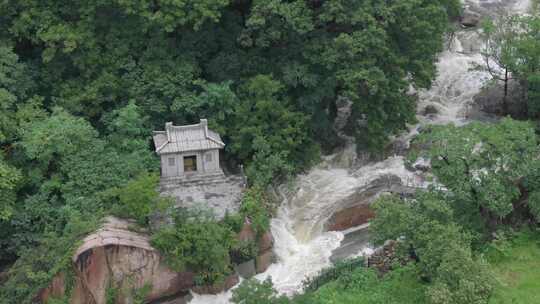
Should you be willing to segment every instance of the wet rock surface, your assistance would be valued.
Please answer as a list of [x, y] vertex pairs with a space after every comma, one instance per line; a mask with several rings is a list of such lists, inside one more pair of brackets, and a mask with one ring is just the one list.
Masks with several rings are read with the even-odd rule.
[[497, 82], [486, 87], [478, 94], [474, 98], [474, 102], [472, 106], [473, 110], [497, 116], [509, 115], [514, 118], [521, 119], [526, 118], [527, 114], [527, 105], [523, 91], [517, 81], [509, 81], [508, 90], [506, 99], [507, 101], [507, 113], [503, 113], [504, 86], [503, 82]]
[[333, 214], [327, 225], [327, 231], [341, 231], [362, 225], [366, 224], [369, 220], [375, 216], [374, 211], [367, 205], [361, 205], [342, 210]]
[[258, 273], [262, 273], [266, 271], [272, 263], [274, 263], [276, 258], [272, 250], [268, 250], [268, 251], [263, 252], [258, 255], [255, 260], [256, 268], [256, 272]]
[[326, 231], [341, 231], [362, 225], [368, 223], [369, 219], [373, 218], [375, 215], [373, 211], [369, 206], [383, 193], [392, 193], [403, 196], [410, 197], [416, 192], [416, 188], [410, 186], [404, 185], [400, 178], [392, 174], [388, 174], [374, 180], [366, 186], [360, 187], [350, 195], [338, 203], [340, 207], [330, 217], [325, 225]]
[[368, 254], [370, 251], [365, 249], [369, 247], [370, 239], [368, 226], [367, 226], [346, 234], [339, 247], [333, 251], [330, 260], [333, 263], [364, 253]]

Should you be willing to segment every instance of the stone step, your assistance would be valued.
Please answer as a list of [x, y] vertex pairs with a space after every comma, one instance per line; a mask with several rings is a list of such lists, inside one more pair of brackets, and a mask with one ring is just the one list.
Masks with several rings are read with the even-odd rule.
[[219, 175], [215, 174], [217, 175], [207, 175], [194, 177], [186, 178], [163, 178], [161, 179], [161, 183], [177, 183], [177, 184], [181, 183], [185, 183], [202, 181], [207, 180], [225, 179], [227, 178], [223, 175]]
[[162, 181], [161, 185], [162, 184], [179, 185], [198, 184], [202, 184], [220, 182], [227, 182], [228, 180], [227, 178], [223, 177], [214, 177], [210, 178], [201, 179], [193, 180], [187, 180], [189, 181], [182, 180], [178, 180]]
[[216, 178], [226, 178], [225, 174], [219, 173], [215, 173], [217, 174], [209, 174], [193, 176], [179, 177], [166, 178], [162, 178], [162, 181], [166, 182], [170, 181], [179, 182], [184, 182], [195, 181], [211, 179]]
[[226, 176], [221, 172], [216, 172], [214, 173], [202, 174], [198, 175], [170, 178], [162, 178], [160, 183], [160, 187], [161, 191], [169, 191], [181, 188], [202, 187], [209, 187], [218, 186], [222, 184], [227, 184], [236, 185], [242, 187], [244, 180], [243, 176], [233, 175]]
[[186, 188], [192, 187], [209, 186], [213, 186], [223, 184], [230, 184], [241, 185], [242, 183], [243, 182], [236, 181], [232, 181], [232, 182], [226, 179], [216, 179], [216, 180], [194, 181], [190, 182], [178, 183], [162, 183], [161, 186], [162, 191], [185, 187]]

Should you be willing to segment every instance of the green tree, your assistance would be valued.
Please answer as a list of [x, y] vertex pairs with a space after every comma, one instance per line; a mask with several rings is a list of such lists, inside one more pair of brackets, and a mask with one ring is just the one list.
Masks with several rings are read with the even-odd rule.
[[66, 274], [67, 285], [68, 289], [73, 286], [74, 282], [69, 281], [72, 277], [72, 257], [80, 239], [90, 232], [97, 229], [101, 214], [97, 212], [93, 214], [87, 214], [83, 215], [77, 212], [71, 212], [66, 218], [67, 222], [60, 232], [48, 231], [41, 233], [37, 244], [27, 244], [18, 252], [20, 257], [9, 269], [7, 281], [0, 288], [0, 303], [4, 304], [21, 303], [32, 303], [40, 290], [47, 287], [54, 276], [62, 271]]
[[251, 188], [245, 192], [242, 201], [240, 208], [240, 213], [244, 218], [248, 218], [250, 220], [251, 224], [255, 231], [259, 236], [268, 231], [270, 227], [270, 215], [268, 199], [265, 195], [264, 191], [258, 188]]
[[101, 146], [105, 144], [98, 139], [98, 133], [85, 119], [75, 117], [60, 108], [56, 108], [51, 116], [43, 120], [34, 122], [22, 131], [22, 138], [19, 144], [28, 158], [35, 161], [41, 169], [48, 173], [55, 169], [63, 159], [78, 152], [93, 146]]
[[196, 97], [189, 103], [183, 105], [182, 110], [185, 111], [187, 118], [192, 121], [197, 121], [201, 118], [210, 118], [209, 123], [209, 127], [216, 131], [223, 137], [228, 138], [230, 135], [234, 126], [234, 116], [235, 110], [239, 101], [237, 96], [231, 87], [232, 82], [230, 81], [219, 83], [210, 83], [202, 82], [198, 84], [200, 91]]
[[486, 62], [486, 67], [493, 77], [497, 80], [503, 81], [504, 85], [503, 110], [506, 114], [507, 110], [508, 83], [512, 79], [517, 79], [523, 89], [526, 93], [527, 105], [526, 113], [532, 117], [537, 117], [540, 110], [540, 106], [538, 89], [540, 70], [540, 43], [537, 38], [540, 32], [540, 17], [537, 11], [533, 11], [533, 14], [526, 16], [511, 16], [505, 15], [493, 20], [487, 20], [484, 26], [484, 30], [486, 41], [486, 46], [483, 54]]
[[256, 75], [271, 75], [284, 85], [283, 90], [298, 110], [306, 115], [307, 123], [314, 132], [313, 138], [324, 138], [324, 144], [334, 145], [336, 141], [332, 126], [335, 113], [335, 101], [338, 96], [349, 96], [355, 103], [354, 122], [358, 117], [367, 116], [367, 124], [359, 131], [354, 123], [352, 132], [371, 146], [381, 146], [386, 136], [396, 132], [414, 117], [414, 98], [405, 97], [410, 82], [421, 87], [427, 86], [434, 75], [436, 55], [442, 48], [443, 33], [447, 30], [448, 17], [455, 18], [461, 5], [458, 0], [408, 0], [390, 3], [373, 1], [337, 1], [309, 3], [302, 1], [248, 1], [232, 2], [225, 0], [183, 1], [158, 1], [154, 3], [135, 1], [61, 3], [57, 1], [11, 0], [2, 3], [0, 9], [5, 13], [1, 25], [7, 38], [19, 42], [17, 46], [22, 60], [35, 66], [41, 95], [46, 97], [46, 104], [61, 106], [72, 113], [85, 116], [95, 125], [103, 114], [124, 106], [126, 100], [135, 99], [156, 128], [168, 120], [184, 123], [193, 120], [188, 110], [200, 93], [200, 83], [219, 84], [230, 81], [232, 90], [239, 95], [239, 88]]
[[246, 161], [249, 167], [247, 173], [251, 183], [262, 186], [268, 184], [275, 176], [291, 174], [297, 164], [303, 160], [309, 162], [310, 155], [303, 153], [312, 148], [312, 142], [309, 138], [306, 123], [306, 118], [302, 113], [294, 111], [291, 107], [287, 107], [288, 101], [281, 96], [283, 86], [280, 82], [273, 80], [271, 76], [260, 75], [251, 79], [243, 89], [242, 100], [236, 111], [235, 129], [232, 138], [231, 150], [241, 159]]
[[[34, 90], [34, 84], [29, 67], [19, 60], [19, 56], [14, 52], [12, 47], [0, 40], [0, 144], [11, 143], [18, 137], [18, 129], [21, 115], [28, 103], [37, 102], [37, 100], [31, 100], [31, 95]], [[36, 116], [40, 112], [36, 109]]]
[[151, 244], [162, 253], [171, 269], [178, 271], [190, 270], [196, 272], [196, 283], [199, 285], [218, 283], [224, 280], [226, 275], [230, 274], [232, 270], [230, 260], [229, 253], [235, 242], [234, 234], [230, 228], [217, 222], [211, 218], [200, 216], [196, 216], [189, 214], [183, 214], [176, 217], [174, 225], [169, 227], [165, 227], [158, 231], [152, 238]]
[[139, 176], [122, 187], [110, 190], [112, 195], [117, 197], [118, 202], [114, 209], [114, 213], [122, 217], [134, 219], [141, 225], [148, 225], [151, 214], [152, 215], [159, 211], [164, 211], [167, 207], [169, 200], [166, 198], [161, 198], [158, 192], [159, 176], [156, 174], [144, 174]]
[[16, 191], [17, 191], [22, 178], [20, 171], [7, 164], [0, 158], [0, 222], [6, 221], [10, 219], [13, 213], [17, 198], [16, 195]]
[[261, 282], [255, 279], [250, 279], [243, 282], [238, 287], [233, 290], [232, 302], [236, 304], [280, 304], [291, 303], [285, 296], [278, 296], [277, 291], [273, 287], [271, 279], [266, 279], [265, 281]]
[[522, 195], [520, 184], [534, 166], [538, 149], [538, 144], [534, 129], [529, 122], [520, 122], [509, 119], [503, 119], [499, 124], [491, 124], [473, 123], [461, 128], [450, 126], [433, 127], [418, 138], [415, 143], [429, 146], [423, 155], [431, 160], [434, 174], [441, 183], [451, 191], [456, 201], [460, 201], [464, 209], [463, 213], [479, 210], [491, 224], [511, 214], [514, 209], [513, 205]]
[[518, 35], [518, 28], [519, 16], [504, 14], [493, 20], [487, 19], [484, 23], [483, 28], [484, 38], [486, 42], [482, 53], [485, 63], [486, 68], [495, 81], [503, 81], [504, 93], [502, 102], [503, 110], [503, 115], [508, 114], [508, 98], [509, 84], [513, 77], [511, 73], [516, 70], [517, 58], [516, 42]]
[[388, 239], [400, 239], [401, 253], [408, 257], [413, 252], [423, 276], [432, 282], [425, 293], [432, 303], [436, 304], [451, 303], [487, 303], [491, 294], [494, 285], [485, 263], [481, 260], [474, 257], [471, 247], [471, 237], [457, 222], [450, 203], [446, 201], [437, 193], [428, 192], [411, 201], [403, 201], [395, 197], [384, 197], [377, 202], [375, 206], [376, 216], [370, 228], [374, 231], [378, 243]]

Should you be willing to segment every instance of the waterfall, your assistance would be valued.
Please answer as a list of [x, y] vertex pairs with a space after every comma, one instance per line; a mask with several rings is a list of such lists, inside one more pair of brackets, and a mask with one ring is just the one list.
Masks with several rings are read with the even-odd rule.
[[[277, 290], [288, 295], [301, 291], [303, 281], [331, 264], [330, 258], [333, 251], [339, 247], [345, 236], [345, 232], [324, 232], [324, 225], [334, 212], [343, 209], [341, 205], [350, 195], [381, 177], [390, 174], [400, 179], [403, 184], [418, 180], [417, 187], [425, 186], [416, 173], [408, 171], [405, 167], [403, 157], [395, 156], [379, 162], [355, 168], [341, 168], [333, 163], [333, 157], [326, 157], [323, 163], [304, 175], [297, 177], [292, 190], [283, 185], [281, 191], [284, 198], [276, 216], [271, 223], [271, 230], [275, 240], [275, 252], [279, 260], [265, 272], [255, 277], [261, 280], [271, 277]], [[407, 142], [417, 134], [420, 127], [427, 124], [464, 124], [471, 120], [471, 107], [474, 97], [491, 78], [488, 73], [474, 68], [484, 63], [480, 52], [483, 43], [477, 30], [464, 29], [455, 33], [446, 51], [440, 54], [437, 66], [438, 75], [430, 89], [417, 92], [419, 97], [417, 116], [419, 124], [410, 128], [410, 132], [401, 136], [400, 140]], [[492, 13], [501, 7], [519, 14], [525, 13], [531, 0], [466, 0], [465, 5], [473, 5]], [[231, 291], [215, 296], [206, 296], [194, 295], [191, 304], [222, 303], [229, 303]], [[364, 248], [350, 255], [357, 256], [370, 249], [367, 243]], [[439, 114], [425, 114], [428, 106], [436, 109]], [[354, 147], [348, 147], [345, 153], [354, 153]], [[355, 159], [353, 155], [346, 158]]]

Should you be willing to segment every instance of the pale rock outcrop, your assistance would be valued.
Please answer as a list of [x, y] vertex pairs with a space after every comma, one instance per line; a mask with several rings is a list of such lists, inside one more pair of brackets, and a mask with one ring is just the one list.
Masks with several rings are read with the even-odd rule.
[[[176, 272], [168, 268], [157, 250], [151, 246], [149, 236], [142, 231], [138, 232], [132, 231], [136, 225], [129, 221], [108, 217], [101, 228], [84, 239], [72, 258], [75, 274], [70, 304], [106, 304], [106, 294], [109, 287], [117, 288], [119, 293], [116, 304], [125, 304], [132, 303], [134, 291], [149, 285], [149, 291], [146, 295], [145, 301], [153, 303], [185, 303], [191, 290], [197, 293], [209, 293], [214, 294], [230, 288], [240, 282], [237, 274], [230, 275], [223, 283], [210, 286], [195, 286], [194, 281], [195, 273], [188, 271]], [[270, 233], [265, 233], [258, 240], [258, 249], [263, 249], [255, 260], [257, 272], [265, 271], [274, 259], [272, 250], [273, 240]], [[40, 302], [45, 303], [52, 297], [60, 297], [65, 294], [67, 283], [64, 273], [59, 273], [52, 281], [48, 287], [43, 289], [36, 297]], [[257, 241], [256, 234], [247, 221], [236, 238]]]
[[373, 201], [375, 201], [379, 194], [385, 192], [399, 192], [398, 186], [399, 188], [402, 183], [399, 177], [392, 175], [387, 175], [379, 178], [364, 186], [360, 187], [354, 192], [343, 200], [338, 203], [342, 208], [333, 213], [325, 225], [326, 231], [341, 231], [367, 223], [374, 215], [373, 211], [369, 207]]
[[479, 13], [467, 8], [463, 12], [460, 22], [463, 26], [468, 27], [473, 27], [477, 26], [480, 22], [483, 16]]
[[275, 256], [272, 250], [270, 250], [259, 254], [256, 258], [256, 271], [257, 273], [261, 273], [267, 270], [270, 265], [275, 262]]
[[[105, 304], [105, 296], [108, 288], [112, 286], [119, 289], [118, 304], [131, 303], [133, 291], [141, 288], [147, 285], [152, 287], [146, 297], [146, 301], [153, 301], [178, 295], [183, 296], [194, 284], [194, 274], [188, 271], [184, 272], [175, 272], [169, 269], [164, 263], [158, 252], [151, 246], [147, 235], [128, 230], [134, 224], [124, 220], [108, 217], [101, 228], [84, 239], [81, 246], [77, 249], [72, 259], [75, 270], [75, 281], [71, 295], [70, 304]], [[49, 287], [41, 291], [38, 296], [45, 304], [51, 296], [57, 297], [63, 295], [65, 291], [65, 276], [61, 273], [54, 278]]]
[[273, 249], [274, 240], [272, 235], [269, 231], [260, 236], [258, 243], [258, 256], [255, 260], [256, 270], [257, 273], [261, 273], [267, 270], [270, 265], [274, 262], [276, 258], [274, 254]]

